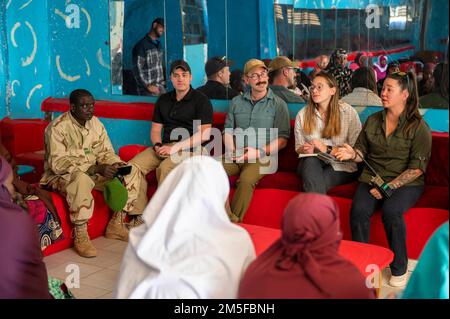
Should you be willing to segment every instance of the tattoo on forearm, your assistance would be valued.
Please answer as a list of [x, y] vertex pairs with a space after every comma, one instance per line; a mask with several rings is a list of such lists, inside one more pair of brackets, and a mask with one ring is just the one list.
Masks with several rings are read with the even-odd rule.
[[390, 186], [395, 189], [399, 188], [406, 184], [410, 183], [423, 174], [423, 172], [419, 169], [407, 169], [395, 179], [389, 183]]

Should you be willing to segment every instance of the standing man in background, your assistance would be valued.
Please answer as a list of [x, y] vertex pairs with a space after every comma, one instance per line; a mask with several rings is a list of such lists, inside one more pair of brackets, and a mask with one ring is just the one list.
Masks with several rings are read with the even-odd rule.
[[133, 72], [137, 85], [137, 93], [141, 95], [158, 96], [166, 92], [165, 85], [163, 63], [163, 52], [161, 46], [160, 39], [164, 32], [164, 18], [156, 18], [152, 23], [150, 32], [134, 46], [132, 53]]

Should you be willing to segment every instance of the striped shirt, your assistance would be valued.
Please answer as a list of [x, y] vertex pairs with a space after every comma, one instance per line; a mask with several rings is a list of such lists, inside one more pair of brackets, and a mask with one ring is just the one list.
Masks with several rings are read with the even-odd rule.
[[[325, 127], [320, 114], [317, 109], [315, 112], [317, 119], [315, 130], [310, 134], [306, 134], [303, 129], [304, 118], [306, 107], [299, 111], [296, 117], [294, 130], [295, 136], [295, 149], [297, 150], [306, 142], [310, 142], [315, 139], [320, 141], [328, 146], [340, 146], [346, 143], [352, 146], [354, 145], [362, 128], [359, 116], [355, 109], [348, 104], [341, 101], [339, 101], [340, 110], [341, 130], [340, 134], [329, 139], [323, 138], [321, 133]], [[355, 172], [358, 168], [354, 162], [338, 162], [331, 164], [335, 171]]]

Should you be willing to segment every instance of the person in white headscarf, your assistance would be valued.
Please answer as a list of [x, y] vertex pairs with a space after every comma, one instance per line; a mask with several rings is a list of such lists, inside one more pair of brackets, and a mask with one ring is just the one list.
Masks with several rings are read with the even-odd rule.
[[229, 184], [227, 176], [221, 164], [210, 157], [202, 156], [195, 156], [184, 161], [174, 169], [161, 185], [143, 213], [144, 224], [134, 229], [130, 233], [128, 246], [123, 259], [117, 285], [114, 291], [114, 298], [185, 298], [189, 299], [200, 298], [236, 298], [240, 281], [247, 267], [255, 258], [255, 252], [250, 236], [243, 228], [230, 222], [225, 209], [225, 202], [229, 193]]

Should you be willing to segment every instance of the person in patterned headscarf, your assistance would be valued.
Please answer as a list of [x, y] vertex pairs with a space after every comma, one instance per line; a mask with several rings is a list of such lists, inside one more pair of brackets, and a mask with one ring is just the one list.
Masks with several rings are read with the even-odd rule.
[[346, 66], [347, 64], [347, 51], [341, 48], [335, 50], [330, 57], [330, 61], [326, 69], [326, 71], [330, 73], [335, 78], [338, 83], [339, 87], [340, 94], [341, 98], [351, 92], [351, 87], [350, 82], [352, 74], [352, 70]]

